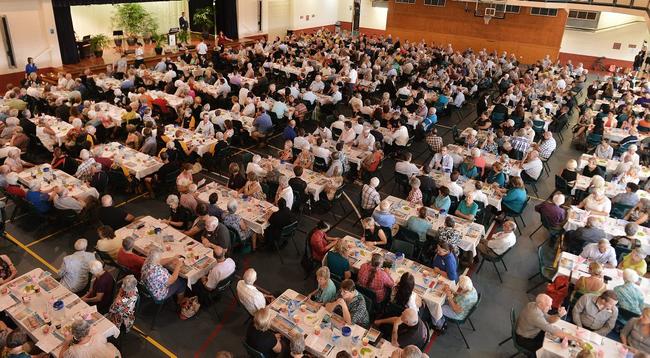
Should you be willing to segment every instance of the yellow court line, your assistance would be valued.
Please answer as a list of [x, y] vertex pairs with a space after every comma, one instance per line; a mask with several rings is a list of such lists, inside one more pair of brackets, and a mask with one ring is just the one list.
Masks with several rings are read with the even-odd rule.
[[170, 358], [176, 358], [177, 356], [172, 352], [155, 340], [145, 333], [140, 329], [138, 327], [134, 325], [132, 328], [146, 340], [155, 347]]
[[146, 195], [148, 193], [143, 193], [138, 195], [123, 202], [116, 205], [114, 206], [118, 207], [122, 206], [133, 201], [138, 199]]
[[37, 254], [28, 247], [22, 243], [13, 236], [7, 232], [5, 234], [8, 239], [21, 248], [33, 257], [39, 261], [49, 269], [55, 273], [58, 273], [58, 269], [57, 269], [39, 255]]
[[[58, 269], [57, 269], [39, 255], [23, 244], [13, 236], [7, 232], [5, 233], [7, 238], [44, 265], [50, 270], [54, 273], [58, 273]], [[141, 330], [135, 326], [133, 327], [136, 331], [151, 344], [167, 356], [173, 358], [178, 357], [154, 339], [147, 335]]]

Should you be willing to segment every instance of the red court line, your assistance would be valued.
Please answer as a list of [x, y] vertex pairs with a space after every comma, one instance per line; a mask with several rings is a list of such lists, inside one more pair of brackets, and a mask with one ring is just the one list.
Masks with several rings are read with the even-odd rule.
[[[194, 354], [194, 358], [199, 358], [207, 349], [220, 333], [224, 328], [223, 321], [229, 319], [235, 311], [235, 309], [237, 306], [237, 301], [236, 297], [234, 297], [227, 309], [220, 322], [204, 341], [199, 348]], [[248, 260], [248, 256], [243, 259], [243, 272], [249, 267]]]
[[432, 333], [431, 340], [430, 338], [429, 342], [425, 348], [425, 351], [424, 349], [423, 353], [428, 354], [429, 351], [431, 347], [437, 338], [438, 336], [434, 333], [433, 335]]

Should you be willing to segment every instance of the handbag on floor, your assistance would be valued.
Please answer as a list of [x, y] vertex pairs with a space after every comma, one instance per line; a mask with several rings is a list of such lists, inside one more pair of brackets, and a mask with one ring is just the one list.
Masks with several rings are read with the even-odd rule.
[[183, 300], [180, 305], [181, 307], [179, 315], [180, 319], [185, 320], [194, 316], [198, 312], [200, 308], [200, 304], [197, 296], [192, 297], [188, 297]]

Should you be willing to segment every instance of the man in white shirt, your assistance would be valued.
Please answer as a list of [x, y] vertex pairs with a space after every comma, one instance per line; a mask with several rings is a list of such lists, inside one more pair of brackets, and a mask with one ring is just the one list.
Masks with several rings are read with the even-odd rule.
[[303, 149], [310, 150], [311, 148], [311, 144], [310, 144], [308, 139], [306, 138], [304, 128], [299, 128], [297, 132], [297, 136], [294, 139], [294, 148], [302, 150]]
[[260, 178], [265, 177], [267, 173], [265, 169], [260, 166], [261, 156], [256, 154], [257, 155], [254, 155], [251, 162], [249, 162], [246, 168], [246, 174], [253, 172], [256, 175]]
[[404, 152], [403, 156], [403, 160], [397, 162], [395, 166], [395, 172], [403, 174], [409, 177], [419, 174], [420, 170], [415, 164], [411, 163], [412, 155], [410, 152]]
[[357, 67], [356, 64], [351, 64], [350, 70], [348, 76], [349, 81], [348, 82], [348, 89], [350, 94], [353, 93], [354, 87], [356, 85], [358, 77]]
[[309, 87], [309, 90], [313, 92], [320, 93], [324, 90], [325, 86], [325, 85], [320, 75], [316, 75], [315, 79], [312, 82]]
[[481, 239], [477, 247], [477, 249], [483, 257], [495, 258], [499, 255], [501, 255], [516, 244], [516, 237], [514, 231], [516, 227], [515, 221], [509, 220], [503, 223], [503, 231], [495, 233], [486, 239]]
[[453, 169], [454, 163], [452, 156], [448, 153], [448, 149], [445, 145], [441, 149], [440, 153], [436, 153], [431, 161], [430, 166], [434, 169], [440, 170], [446, 173], [451, 173]]
[[272, 296], [263, 294], [254, 284], [257, 278], [257, 274], [255, 270], [250, 268], [243, 274], [243, 279], [238, 282], [236, 289], [238, 300], [247, 311], [252, 315], [253, 315], [260, 309], [265, 307], [267, 303], [267, 298], [272, 299]]
[[354, 144], [360, 149], [366, 151], [366, 150], [370, 150], [374, 149], [375, 137], [370, 134], [370, 129], [364, 129], [361, 134], [357, 139]]
[[522, 166], [522, 179], [532, 181], [536, 181], [539, 177], [543, 169], [543, 164], [539, 157], [539, 152], [533, 149], [528, 155], [525, 161]]
[[336, 121], [332, 123], [330, 128], [333, 130], [335, 128], [340, 129], [342, 132], [345, 128], [345, 123], [346, 119], [344, 115], [339, 115]]
[[206, 138], [213, 138], [215, 135], [215, 131], [213, 123], [210, 121], [208, 112], [202, 112], [201, 115], [201, 120], [197, 126], [196, 129], [196, 133], [200, 133], [201, 134]]
[[617, 266], [617, 260], [615, 251], [607, 239], [603, 238], [596, 243], [592, 243], [585, 246], [581, 252], [580, 256], [588, 260], [597, 262], [610, 268], [613, 268]]
[[203, 40], [196, 46], [197, 55], [204, 56], [207, 54], [208, 48], [208, 47]]
[[307, 90], [302, 96], [302, 99], [309, 102], [312, 104], [316, 101], [317, 97], [311, 90]]
[[342, 100], [342, 94], [339, 90], [338, 86], [333, 85], [332, 87], [331, 102], [334, 106], [335, 105]]
[[409, 139], [408, 130], [405, 126], [403, 126], [398, 121], [398, 128], [393, 132], [391, 136], [393, 145], [402, 146], [406, 146], [406, 143], [407, 145]]
[[233, 259], [225, 257], [225, 253], [223, 249], [219, 246], [214, 246], [214, 252], [215, 258], [217, 262], [213, 268], [209, 271], [207, 276], [201, 278], [201, 280], [205, 288], [210, 291], [214, 290], [220, 282], [229, 277], [235, 272], [236, 265]]
[[319, 137], [316, 141], [316, 145], [312, 147], [312, 153], [313, 153], [315, 157], [323, 158], [324, 159], [326, 164], [328, 164], [331, 153], [331, 151], [323, 146], [323, 139]]
[[351, 144], [356, 138], [356, 133], [352, 127], [352, 123], [350, 121], [346, 121], [345, 123], [345, 127], [339, 139], [341, 141], [346, 144]]
[[246, 104], [246, 101], [248, 97], [249, 90], [249, 86], [246, 82], [240, 89], [238, 94], [239, 102], [240, 105], [243, 106]]
[[463, 88], [459, 88], [456, 97], [454, 98], [453, 105], [457, 108], [461, 108], [463, 105], [465, 101], [464, 89]]
[[230, 92], [231, 88], [227, 81], [223, 77], [219, 79], [219, 83], [217, 89], [217, 93], [218, 97], [226, 98]]
[[64, 257], [62, 265], [58, 272], [58, 276], [60, 279], [60, 283], [66, 288], [75, 293], [80, 293], [86, 287], [89, 277], [90, 270], [89, 268], [90, 262], [95, 260], [94, 253], [86, 252], [87, 244], [87, 239], [78, 239], [74, 245], [75, 253]]
[[314, 136], [317, 136], [323, 139], [323, 140], [327, 140], [332, 139], [332, 133], [330, 129], [326, 127], [322, 121], [321, 121], [316, 129], [313, 133]]
[[483, 182], [477, 180], [475, 182], [474, 180], [474, 185], [467, 185], [464, 189], [464, 195], [466, 195], [470, 193], [473, 193], [474, 201], [483, 203], [486, 207], [488, 204], [488, 199], [487, 195], [482, 191]]
[[459, 200], [463, 194], [463, 188], [457, 182], [458, 179], [460, 175], [459, 171], [455, 171], [450, 174], [450, 180], [447, 186], [449, 190], [449, 195], [456, 196]]

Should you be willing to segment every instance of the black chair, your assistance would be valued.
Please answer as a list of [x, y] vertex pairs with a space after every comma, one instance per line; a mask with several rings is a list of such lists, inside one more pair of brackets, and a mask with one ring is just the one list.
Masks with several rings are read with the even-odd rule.
[[[526, 226], [524, 221], [522, 217], [522, 215], [526, 208], [529, 201], [530, 197], [527, 196], [524, 204], [521, 211], [520, 212], [516, 212], [508, 208], [507, 206], [503, 205], [503, 212], [504, 212], [506, 216], [511, 218], [517, 223], [517, 228], [519, 232], [520, 236], [522, 233], [521, 227], [522, 225], [524, 227]], [[521, 226], [519, 224], [518, 225], [517, 220], [518, 218], [521, 222]]]
[[342, 133], [342, 130], [338, 128], [332, 128], [332, 138], [334, 141], [338, 141], [339, 138]]
[[496, 264], [497, 262], [501, 262], [506, 272], [507, 271], [508, 271], [507, 267], [503, 259], [505, 256], [514, 246], [512, 246], [506, 251], [502, 254], [494, 257], [490, 256], [482, 256], [481, 262], [476, 272], [477, 275], [480, 271], [485, 261], [491, 262], [493, 265], [498, 276], [500, 283], [503, 283], [501, 275], [497, 265]]
[[531, 292], [538, 287], [543, 284], [552, 282], [554, 275], [555, 277], [556, 270], [553, 266], [556, 254], [555, 247], [547, 244], [549, 244], [549, 239], [539, 246], [537, 251], [538, 261], [538, 272], [532, 276], [528, 278], [529, 281], [538, 276], [542, 277], [542, 281], [525, 292], [527, 293]]
[[242, 342], [243, 345], [247, 353], [249, 358], [265, 358], [265, 355], [249, 346], [246, 342]]
[[409, 179], [406, 175], [401, 173], [395, 172], [395, 187], [403, 194], [407, 194], [409, 190], [410, 186]]
[[518, 355], [522, 354], [528, 357], [535, 355], [529, 351], [525, 348], [521, 346], [517, 343], [516, 324], [517, 321], [516, 316], [515, 309], [511, 308], [510, 320], [511, 326], [511, 336], [506, 339], [502, 341], [498, 344], [500, 346], [509, 341], [512, 340], [514, 346], [517, 351], [518, 352], [510, 356], [510, 358], [513, 358]]
[[167, 299], [159, 300], [155, 299], [151, 293], [145, 285], [139, 282], [138, 285], [139, 293], [146, 298], [151, 300], [155, 304], [156, 308], [150, 326], [150, 330], [155, 330], [155, 323], [158, 316], [164, 307], [171, 297], [165, 298]]
[[573, 197], [571, 196], [572, 188], [564, 178], [558, 175], [555, 175], [555, 190], [558, 191], [564, 195], [568, 198], [569, 198]]
[[208, 292], [207, 297], [208, 301], [213, 308], [214, 313], [217, 319], [220, 320], [215, 299], [219, 297], [221, 294], [227, 290], [229, 290], [233, 296], [233, 298], [236, 298], [236, 294], [232, 286], [233, 281], [235, 278], [235, 273], [233, 272], [230, 276], [220, 281], [214, 289], [210, 292]]
[[411, 259], [415, 259], [414, 254], [415, 250], [415, 246], [413, 243], [397, 239], [393, 239], [391, 246], [391, 251], [396, 253], [399, 252], [403, 253], [407, 258]]
[[289, 241], [292, 241], [298, 255], [300, 255], [300, 252], [294, 238], [295, 233], [298, 226], [298, 222], [296, 221], [282, 228], [279, 239], [272, 240], [276, 250], [280, 258], [282, 264], [284, 264], [284, 259], [283, 259], [280, 246], [282, 246]]
[[478, 295], [477, 301], [469, 310], [468, 314], [462, 319], [456, 320], [457, 319], [448, 318], [448, 322], [455, 323], [462, 337], [467, 348], [467, 349], [471, 349], [466, 339], [460, 326], [460, 325], [466, 323], [464, 322], [469, 322], [471, 327], [473, 331], [477, 331], [476, 330], [471, 320], [471, 316], [472, 314], [476, 309], [479, 305], [481, 301], [481, 295], [479, 292]]
[[325, 172], [328, 170], [328, 166], [325, 159], [321, 157], [314, 157], [313, 170], [317, 172]]

